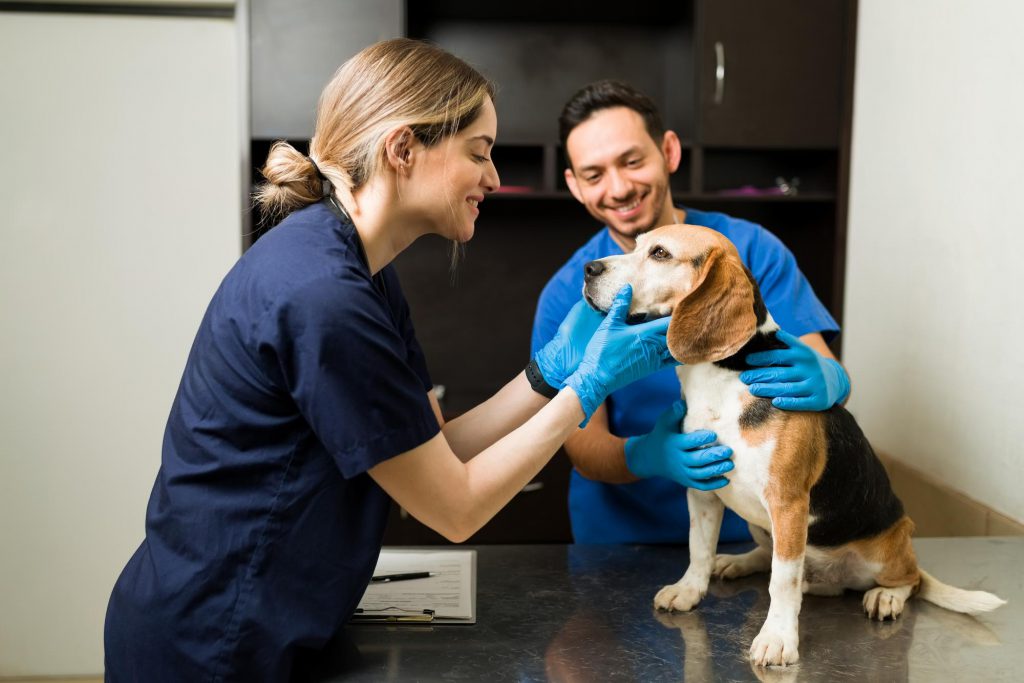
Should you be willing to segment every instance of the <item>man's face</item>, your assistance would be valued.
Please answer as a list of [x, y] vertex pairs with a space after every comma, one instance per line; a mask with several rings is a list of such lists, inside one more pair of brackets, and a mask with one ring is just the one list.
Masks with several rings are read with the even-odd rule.
[[665, 134], [664, 140], [656, 142], [648, 133], [640, 114], [626, 107], [615, 107], [598, 111], [571, 131], [567, 140], [567, 152], [573, 169], [566, 169], [565, 176], [571, 192], [595, 218], [604, 223], [631, 248], [636, 236], [660, 225], [674, 223], [668, 177], [679, 165], [679, 139], [670, 131]]

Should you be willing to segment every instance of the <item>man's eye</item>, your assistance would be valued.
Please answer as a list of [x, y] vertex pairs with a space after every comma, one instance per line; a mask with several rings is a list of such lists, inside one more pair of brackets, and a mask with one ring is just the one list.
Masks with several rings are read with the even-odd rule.
[[666, 250], [659, 246], [656, 246], [651, 249], [649, 253], [652, 258], [658, 260], [665, 260], [671, 258], [671, 256]]
[[628, 166], [633, 167], [639, 166], [642, 162], [642, 159], [636, 158], [638, 159], [630, 159], [627, 163]]

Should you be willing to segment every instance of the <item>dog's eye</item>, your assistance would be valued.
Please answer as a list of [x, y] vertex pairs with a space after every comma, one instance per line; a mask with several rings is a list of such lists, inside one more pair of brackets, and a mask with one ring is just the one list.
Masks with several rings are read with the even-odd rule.
[[660, 246], [654, 246], [649, 253], [650, 257], [656, 260], [666, 260], [671, 258], [671, 254], [668, 253], [665, 249]]

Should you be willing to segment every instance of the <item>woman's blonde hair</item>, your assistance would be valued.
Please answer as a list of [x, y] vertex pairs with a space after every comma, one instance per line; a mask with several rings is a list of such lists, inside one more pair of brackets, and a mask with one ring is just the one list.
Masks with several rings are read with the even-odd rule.
[[384, 146], [386, 136], [397, 127], [409, 126], [420, 142], [430, 146], [461, 130], [476, 119], [488, 97], [494, 98], [494, 86], [473, 68], [454, 55], [431, 43], [403, 38], [380, 42], [364, 49], [340, 66], [319, 97], [315, 127], [308, 157], [283, 140], [275, 142], [261, 171], [267, 182], [258, 189], [256, 199], [265, 212], [277, 219], [295, 210], [318, 201], [324, 196], [324, 184], [317, 170], [325, 176], [343, 199], [358, 189], [380, 171], [386, 157]]

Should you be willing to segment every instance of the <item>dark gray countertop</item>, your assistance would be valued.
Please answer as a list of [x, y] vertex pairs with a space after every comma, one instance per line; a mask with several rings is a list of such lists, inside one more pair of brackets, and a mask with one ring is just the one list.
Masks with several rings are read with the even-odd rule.
[[[474, 625], [420, 626], [361, 625], [348, 627], [344, 673], [327, 680], [369, 681], [760, 681], [1024, 681], [1024, 538], [996, 538], [916, 539], [915, 544], [921, 566], [943, 581], [965, 588], [984, 588], [1009, 601], [1003, 608], [978, 618], [953, 613], [915, 599], [896, 622], [872, 622], [863, 615], [860, 594], [850, 592], [839, 598], [805, 597], [800, 620], [800, 664], [784, 669], [759, 669], [748, 664], [747, 651], [768, 609], [768, 578], [766, 574], [730, 581], [713, 580], [707, 597], [693, 612], [682, 614], [657, 613], [651, 605], [657, 589], [680, 578], [689, 561], [685, 546], [478, 546], [478, 622]], [[723, 552], [743, 551], [749, 546], [720, 547]]]

